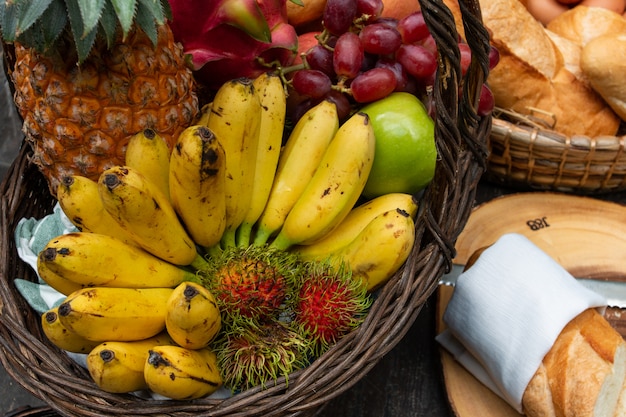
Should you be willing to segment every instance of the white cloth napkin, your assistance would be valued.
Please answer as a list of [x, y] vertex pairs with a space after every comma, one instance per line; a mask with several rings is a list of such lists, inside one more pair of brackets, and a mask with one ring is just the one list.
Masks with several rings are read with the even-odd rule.
[[522, 412], [522, 397], [525, 389], [547, 353], [566, 324], [587, 308], [599, 308], [602, 313], [607, 304], [606, 299], [582, 286], [560, 265], [522, 234], [505, 234], [481, 254], [477, 261], [459, 277], [454, 292], [442, 318], [449, 328], [437, 337], [437, 341], [445, 348], [470, 372], [518, 411]]

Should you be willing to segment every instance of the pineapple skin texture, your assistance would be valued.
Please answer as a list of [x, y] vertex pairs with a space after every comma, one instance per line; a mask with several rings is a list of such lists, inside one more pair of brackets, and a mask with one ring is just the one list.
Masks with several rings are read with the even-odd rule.
[[182, 46], [176, 42], [168, 25], [161, 25], [159, 29], [158, 43], [156, 49], [147, 36], [140, 30], [131, 31], [124, 42], [120, 39], [109, 51], [104, 47], [96, 48], [87, 60], [79, 66], [72, 57], [64, 57], [64, 50], [51, 57], [45, 57], [16, 43], [15, 52], [15, 64], [11, 76], [15, 89], [14, 101], [23, 121], [23, 129], [27, 140], [33, 150], [32, 162], [36, 164], [47, 179], [50, 191], [55, 196], [58, 185], [66, 175], [80, 175], [97, 180], [101, 172], [112, 166], [124, 164], [126, 146], [130, 137], [146, 128], [152, 128], [165, 139], [171, 152], [178, 135], [195, 120], [199, 113], [199, 102], [196, 92], [196, 86], [191, 69], [186, 66]]

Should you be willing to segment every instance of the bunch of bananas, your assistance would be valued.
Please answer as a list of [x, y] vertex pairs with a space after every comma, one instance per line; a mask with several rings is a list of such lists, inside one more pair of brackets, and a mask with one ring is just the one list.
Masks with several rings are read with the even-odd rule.
[[340, 125], [335, 104], [326, 100], [311, 108], [285, 136], [286, 94], [280, 76], [266, 72], [255, 79], [236, 79], [222, 85], [197, 122], [182, 132], [170, 154], [164, 139], [149, 128], [129, 140], [124, 166], [114, 166], [103, 172], [97, 182], [78, 176], [66, 177], [56, 193], [63, 212], [81, 231], [53, 238], [38, 256], [38, 273], [48, 284], [68, 297], [59, 307], [41, 315], [45, 334], [60, 348], [73, 352], [88, 353], [87, 364], [94, 381], [106, 392], [127, 392], [147, 388], [174, 399], [195, 398], [212, 393], [223, 383], [209, 344], [221, 328], [220, 311], [211, 293], [197, 282], [196, 271], [206, 269], [211, 257], [229, 248], [267, 245], [273, 249], [293, 251], [306, 261], [331, 261], [335, 266], [347, 265], [370, 291], [382, 285], [407, 259], [415, 242], [414, 221], [417, 210], [416, 200], [407, 194], [388, 194], [357, 206], [374, 158], [374, 132], [366, 114], [357, 112]]

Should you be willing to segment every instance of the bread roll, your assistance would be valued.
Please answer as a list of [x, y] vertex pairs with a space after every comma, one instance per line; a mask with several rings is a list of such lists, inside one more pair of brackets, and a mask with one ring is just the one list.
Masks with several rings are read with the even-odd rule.
[[588, 309], [580, 314], [563, 329], [525, 390], [522, 402], [525, 414], [530, 417], [576, 417], [580, 416], [599, 417], [610, 417], [623, 416], [623, 398], [626, 373], [626, 343], [618, 332], [594, 309]]
[[583, 80], [576, 77], [576, 71], [567, 68], [563, 52], [557, 48], [541, 23], [536, 20], [518, 0], [480, 0], [484, 23], [492, 35], [492, 43], [500, 50], [500, 62], [490, 73], [488, 82], [494, 95], [497, 106], [514, 110], [519, 113], [540, 116], [546, 113], [545, 120], [555, 130], [567, 136], [582, 135], [593, 137], [604, 135], [615, 135], [619, 127], [620, 119], [600, 96]]
[[549, 23], [547, 27], [549, 30], [582, 46], [586, 45], [589, 41], [599, 36], [611, 33], [622, 33], [626, 32], [626, 20], [623, 16], [605, 8], [597, 7], [590, 7], [579, 5], [563, 13]]
[[588, 42], [582, 50], [581, 57], [581, 69], [592, 86], [606, 101], [623, 120], [626, 120], [626, 33], [610, 34], [597, 37]]

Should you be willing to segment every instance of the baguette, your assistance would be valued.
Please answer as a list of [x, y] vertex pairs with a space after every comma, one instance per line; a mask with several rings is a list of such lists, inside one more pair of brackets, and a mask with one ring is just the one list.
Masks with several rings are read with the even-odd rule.
[[579, 5], [561, 14], [547, 25], [547, 29], [583, 47], [590, 41], [595, 38], [601, 35], [622, 33], [626, 32], [626, 19], [621, 15], [605, 8], [599, 7], [590, 7]]
[[480, 0], [484, 24], [491, 31], [493, 45], [497, 47], [500, 53], [500, 62], [490, 73], [488, 82], [493, 92], [497, 106], [513, 110], [522, 114], [549, 114], [545, 122], [555, 130], [567, 136], [582, 135], [592, 137], [616, 134], [620, 124], [620, 119], [598, 93], [592, 89], [584, 79], [575, 77], [577, 72], [565, 64], [571, 65], [576, 62], [563, 56], [568, 52], [559, 50], [542, 24], [535, 19], [519, 0]]
[[626, 33], [620, 33], [618, 34], [609, 34], [597, 37], [588, 42], [582, 50], [581, 57], [581, 67], [583, 72], [593, 88], [598, 92], [619, 116], [626, 121]]
[[588, 309], [577, 316], [563, 329], [525, 390], [522, 401], [524, 412], [528, 417], [577, 417], [581, 416], [598, 417], [615, 417], [624, 415], [624, 395], [626, 371], [626, 342], [595, 309]]

